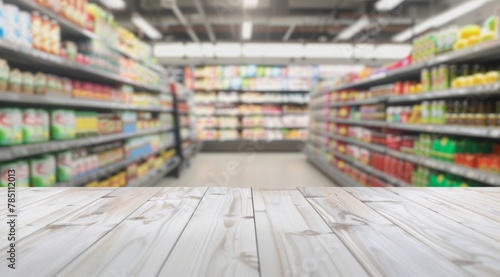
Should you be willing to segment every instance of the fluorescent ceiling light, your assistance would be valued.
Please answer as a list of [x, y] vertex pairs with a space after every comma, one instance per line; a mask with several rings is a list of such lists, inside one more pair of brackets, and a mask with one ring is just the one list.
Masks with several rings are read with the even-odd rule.
[[243, 40], [248, 40], [251, 38], [252, 34], [253, 25], [251, 21], [246, 21], [242, 23], [241, 35]]
[[241, 55], [242, 49], [241, 44], [237, 43], [217, 43], [214, 48], [215, 55], [218, 57], [240, 57]]
[[389, 11], [393, 9], [406, 0], [378, 0], [375, 5], [375, 9], [378, 11]]
[[243, 0], [243, 7], [246, 8], [250, 9], [251, 8], [255, 8], [257, 6], [258, 2], [258, 0]]
[[140, 15], [137, 13], [133, 13], [132, 16], [131, 20], [133, 24], [143, 32], [151, 39], [153, 40], [162, 38], [162, 36], [160, 32], [156, 29]]
[[402, 59], [406, 57], [410, 54], [412, 50], [412, 46], [409, 44], [382, 44], [377, 47], [373, 53], [373, 58], [378, 59]]
[[470, 0], [465, 2], [447, 10], [442, 13], [432, 17], [396, 35], [392, 39], [392, 41], [397, 42], [403, 42], [408, 40], [415, 36], [420, 34], [432, 28], [439, 27], [452, 21], [464, 15], [473, 11], [491, 1], [492, 0]]
[[186, 49], [183, 44], [184, 43], [158, 43], [154, 45], [154, 49], [153, 49], [155, 58], [156, 57], [184, 57], [186, 53], [185, 50]]
[[108, 8], [114, 10], [122, 10], [126, 8], [126, 3], [123, 1], [125, 0], [100, 0], [100, 2]]
[[410, 54], [412, 47], [408, 44], [382, 44], [377, 46], [372, 44], [360, 44], [356, 45], [348, 44], [322, 43], [313, 43], [304, 45], [299, 43], [219, 43], [215, 44], [209, 43], [156, 43], [154, 46], [154, 56], [160, 58], [205, 58], [209, 59], [218, 58], [238, 58], [240, 57], [252, 59], [260, 58], [279, 59], [301, 58], [312, 59], [330, 59], [349, 60], [353, 58], [361, 59], [365, 60], [378, 59], [390, 60], [395, 59], [402, 59]]
[[242, 56], [245, 57], [263, 57], [263, 53], [265, 52], [265, 46], [264, 44], [254, 43], [245, 43], [242, 47]]
[[304, 48], [303, 44], [297, 43], [245, 43], [242, 47], [242, 57], [271, 58], [300, 58], [303, 56], [303, 52]]
[[338, 40], [348, 40], [350, 39], [360, 32], [366, 27], [370, 24], [369, 20], [367, 16], [362, 16], [359, 20], [352, 25], [343, 30], [337, 37]]
[[299, 43], [268, 43], [270, 44], [265, 44], [264, 57], [269, 57], [290, 58], [300, 58], [303, 56], [304, 52], [304, 45]]
[[190, 57], [202, 57], [204, 56], [203, 52], [202, 47], [199, 43], [188, 43], [184, 46], [184, 50], [185, 56]]
[[353, 54], [352, 56], [357, 59], [373, 59], [374, 55], [375, 47], [375, 45], [371, 44], [355, 44], [353, 48]]
[[348, 59], [352, 57], [353, 50], [352, 49], [353, 46], [350, 44], [339, 44], [323, 43], [325, 44], [317, 43], [311, 43], [304, 46], [303, 54], [305, 58], [341, 58]]

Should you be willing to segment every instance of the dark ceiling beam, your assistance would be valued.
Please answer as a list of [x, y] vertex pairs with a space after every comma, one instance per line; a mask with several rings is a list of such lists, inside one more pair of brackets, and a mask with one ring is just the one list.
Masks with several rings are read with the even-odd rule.
[[216, 42], [216, 38], [213, 31], [210, 23], [206, 20], [206, 16], [205, 11], [200, 1], [201, 0], [193, 0], [194, 3], [198, 12], [203, 19], [205, 28], [209, 38], [211, 42]]

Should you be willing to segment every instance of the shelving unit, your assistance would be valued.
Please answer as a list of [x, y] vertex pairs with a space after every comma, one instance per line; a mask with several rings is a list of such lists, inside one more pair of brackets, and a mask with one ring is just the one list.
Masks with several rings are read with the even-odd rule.
[[[390, 133], [397, 130], [399, 134], [406, 132], [412, 134], [419, 133], [435, 135], [436, 137], [453, 136], [475, 138], [497, 142], [500, 138], [500, 127], [487, 127], [439, 124], [413, 124], [345, 118], [332, 118], [328, 116], [326, 110], [330, 108], [353, 107], [365, 105], [381, 104], [387, 107], [394, 105], [404, 104], [411, 105], [425, 101], [456, 99], [474, 99], [483, 100], [500, 96], [500, 83], [494, 83], [485, 85], [451, 89], [414, 94], [384, 96], [375, 98], [352, 101], [324, 102], [311, 104], [311, 120], [310, 137], [317, 137], [319, 141], [332, 140], [364, 149], [387, 156], [441, 173], [459, 177], [488, 186], [500, 186], [500, 174], [438, 160], [432, 157], [422, 156], [395, 150], [382, 145], [369, 143], [346, 137], [328, 131], [321, 126], [333, 126], [328, 124], [333, 123], [351, 126], [363, 126], [369, 129], [375, 129]], [[500, 54], [500, 40], [495, 40], [461, 50], [441, 55], [424, 63], [416, 64], [348, 84], [340, 85], [332, 88], [322, 87], [311, 94], [311, 98], [319, 97], [332, 92], [361, 89], [365, 89], [375, 86], [387, 84], [397, 81], [419, 78], [422, 69], [446, 63], [460, 63], [467, 62], [472, 63], [491, 62], [493, 56]], [[332, 178], [342, 184], [352, 185], [352, 179], [332, 164], [325, 165], [325, 160], [319, 162], [317, 156], [318, 151], [342, 160], [370, 175], [375, 176], [393, 186], [413, 186], [398, 179], [388, 175], [338, 152], [317, 144], [318, 140], [309, 140], [306, 153], [310, 161]]]
[[484, 62], [491, 61], [491, 57], [497, 57], [500, 53], [500, 40], [494, 40], [487, 42], [463, 49], [439, 55], [433, 59], [420, 63], [393, 70], [382, 74], [348, 84], [338, 86], [334, 88], [329, 88], [310, 96], [314, 97], [326, 94], [331, 91], [335, 91], [365, 87], [369, 87], [388, 83], [404, 79], [410, 77], [414, 77], [419, 75], [422, 69], [442, 64], [456, 63], [471, 62], [469, 61], [480, 62]]
[[[170, 85], [170, 89], [174, 96], [174, 114], [176, 127], [176, 139], [179, 143], [177, 145], [176, 150], [180, 155], [180, 160], [179, 165], [173, 172], [173, 176], [179, 177], [185, 169], [189, 167], [192, 159], [200, 149], [199, 143], [194, 133], [195, 131], [195, 127], [192, 108], [192, 92], [186, 90], [184, 86], [173, 81]], [[182, 129], [187, 130], [188, 132], [188, 137], [182, 137]], [[188, 123], [186, 124], [182, 123], [181, 118], [188, 118]], [[180, 109], [182, 105], [185, 108]]]
[[[81, 63], [35, 49], [20, 46], [7, 40], [0, 39], [0, 58], [5, 59], [12, 68], [19, 68], [33, 72], [41, 72], [79, 81], [87, 81], [97, 85], [105, 85], [111, 87], [126, 85], [131, 86], [135, 92], [139, 91], [148, 93], [153, 97], [159, 98], [161, 94], [171, 94], [167, 85], [154, 86], [147, 83], [124, 77], [118, 72], [106, 70]], [[121, 102], [74, 98], [68, 95], [64, 96], [49, 92], [45, 95], [27, 94], [10, 91], [0, 91], [0, 102], [3, 107], [35, 108], [48, 110], [53, 109], [72, 109], [85, 112], [91, 111], [112, 114], [119, 118], [118, 112], [148, 112], [157, 115], [175, 113], [175, 106], [167, 107], [162, 104], [158, 106], [138, 106]], [[79, 149], [95, 148], [105, 143], [117, 142], [149, 135], [165, 134], [171, 132], [178, 132], [178, 124], [151, 129], [145, 129], [137, 127], [138, 131], [127, 131], [123, 129], [121, 133], [95, 135], [69, 140], [53, 140], [37, 143], [0, 146], [0, 164], [6, 164], [42, 155], [54, 155], [64, 151], [71, 151]], [[26, 0], [5, 0], [4, 2], [18, 6], [21, 10], [30, 12], [35, 11], [47, 16], [59, 24], [62, 39], [79, 42], [92, 40], [102, 42], [116, 54], [129, 58], [162, 76], [167, 74], [165, 69], [148, 61], [140, 59], [119, 49], [118, 45], [107, 45], [98, 35], [75, 24], [51, 10], [40, 5], [34, 1]], [[65, 182], [57, 182], [56, 186], [72, 187], [77, 186], [83, 186], [124, 171], [128, 166], [138, 163], [145, 164], [152, 157], [159, 155], [165, 150], [176, 149], [180, 147], [181, 142], [177, 140], [167, 144], [163, 143], [157, 150], [142, 154], [138, 156], [132, 155], [112, 164], [98, 168], [92, 172], [81, 175]], [[178, 151], [166, 161], [162, 167], [156, 169], [150, 168], [147, 174], [133, 181], [126, 180], [127, 186], [139, 186], [150, 185], [174, 171], [180, 166], [182, 152]]]
[[[153, 155], [158, 154], [163, 150], [171, 148], [176, 145], [166, 145], [155, 151], [133, 158], [129, 158], [98, 169], [96, 172], [91, 173], [84, 176], [78, 177], [68, 182], [64, 182], [58, 183], [54, 186], [61, 187], [75, 187], [82, 186], [94, 180], [102, 178], [107, 176], [113, 173], [124, 169], [129, 165], [143, 160], [149, 156]], [[137, 182], [138, 184], [143, 183], [141, 182]], [[175, 157], [171, 159], [178, 159]], [[150, 179], [148, 178], [142, 177], [145, 179]]]

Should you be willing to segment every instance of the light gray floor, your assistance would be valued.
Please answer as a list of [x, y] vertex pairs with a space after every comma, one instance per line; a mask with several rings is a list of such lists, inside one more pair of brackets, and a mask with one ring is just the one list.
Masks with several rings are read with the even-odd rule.
[[244, 153], [199, 153], [192, 161], [191, 166], [185, 170], [180, 179], [172, 178], [167, 178], [159, 182], [157, 186], [183, 187], [198, 186], [246, 187], [275, 188], [283, 188], [316, 186], [325, 187], [336, 186], [334, 183], [308, 162], [304, 154], [300, 153], [260, 153], [256, 154]]

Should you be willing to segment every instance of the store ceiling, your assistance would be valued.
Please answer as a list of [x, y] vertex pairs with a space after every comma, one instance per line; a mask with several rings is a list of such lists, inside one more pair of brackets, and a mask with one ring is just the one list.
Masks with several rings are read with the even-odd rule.
[[[112, 10], [118, 23], [133, 31], [147, 41], [152, 41], [155, 45], [155, 52], [160, 62], [172, 64], [213, 63], [263, 63], [267, 64], [296, 63], [362, 63], [370, 65], [378, 65], [403, 58], [411, 52], [411, 37], [400, 40], [394, 39], [399, 35], [419, 24], [434, 16], [439, 15], [466, 2], [477, 1], [488, 3], [449, 22], [461, 25], [480, 21], [493, 13], [496, 0], [91, 0], [102, 3], [121, 3], [123, 8]], [[131, 22], [131, 17], [138, 15], [160, 32], [161, 38], [151, 40]], [[250, 36], [245, 38], [243, 32], [244, 22], [251, 22]], [[387, 11], [380, 11], [380, 3], [398, 3]], [[253, 7], [244, 6], [250, 2], [258, 3]], [[395, 51], [375, 51], [379, 49], [394, 49]], [[395, 49], [393, 43], [404, 43]], [[273, 56], [266, 55], [270, 49], [274, 52]], [[334, 54], [333, 46], [341, 49]], [[317, 49], [311, 52], [306, 48]], [[294, 51], [295, 46], [302, 49]]]
[[[119, 23], [140, 34], [140, 31], [129, 21], [133, 12], [137, 12], [163, 34], [163, 41], [192, 42], [193, 38], [187, 29], [191, 28], [199, 41], [224, 42], [242, 41], [241, 36], [241, 24], [246, 19], [253, 21], [252, 42], [326, 42], [335, 40], [340, 32], [357, 21], [364, 14], [368, 14], [371, 22], [370, 28], [378, 30], [371, 32], [366, 42], [375, 43], [389, 42], [392, 36], [410, 27], [413, 23], [413, 17], [417, 21], [424, 19], [432, 10], [437, 13], [449, 7], [453, 0], [407, 0], [397, 10], [390, 13], [384, 13], [376, 12], [374, 6], [376, 0], [259, 0], [257, 6], [252, 9], [243, 9], [243, 0], [125, 0], [127, 7], [123, 10], [117, 10], [113, 11]], [[169, 3], [176, 3], [182, 16], [186, 19], [186, 24], [182, 23], [178, 16], [169, 8]]]

